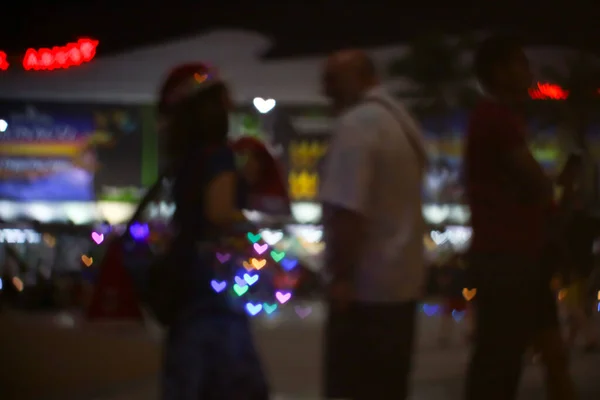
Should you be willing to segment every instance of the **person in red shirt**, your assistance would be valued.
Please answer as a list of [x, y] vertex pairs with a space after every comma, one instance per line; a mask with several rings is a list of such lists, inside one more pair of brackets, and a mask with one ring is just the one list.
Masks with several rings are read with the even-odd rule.
[[253, 137], [246, 136], [238, 139], [229, 145], [241, 161], [239, 166], [242, 178], [247, 186], [249, 194], [247, 201], [247, 206], [253, 210], [259, 211], [267, 214], [279, 216], [287, 216], [291, 215], [290, 201], [280, 165], [263, 142]]
[[533, 82], [528, 60], [517, 40], [507, 37], [491, 37], [483, 42], [474, 57], [475, 74], [486, 94], [471, 116], [464, 149], [464, 177], [473, 233], [469, 259], [470, 286], [477, 289], [475, 301], [476, 311], [474, 348], [467, 374], [466, 400], [510, 400], [516, 398], [524, 354], [529, 346], [535, 343], [542, 351], [549, 381], [565, 383], [559, 388], [550, 388], [559, 399], [572, 398], [572, 388], [568, 381], [564, 346], [560, 335], [555, 298], [550, 288], [550, 273], [543, 263], [544, 250], [548, 243], [552, 217], [553, 192], [552, 183], [534, 158], [527, 144], [526, 127], [520, 111], [528, 96], [528, 90]]

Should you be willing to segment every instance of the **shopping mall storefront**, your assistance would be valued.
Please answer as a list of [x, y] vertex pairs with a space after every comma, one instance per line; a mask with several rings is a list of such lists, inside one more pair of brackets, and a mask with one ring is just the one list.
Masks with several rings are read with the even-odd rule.
[[[93, 227], [100, 222], [118, 226], [129, 218], [143, 193], [157, 178], [160, 167], [159, 143], [153, 106], [157, 85], [173, 65], [189, 61], [189, 54], [201, 54], [220, 68], [231, 87], [232, 95], [238, 109], [231, 117], [231, 136], [253, 135], [266, 141], [285, 167], [295, 223], [287, 229], [302, 248], [315, 253], [321, 248], [319, 223], [321, 211], [317, 201], [323, 163], [330, 137], [331, 120], [328, 116], [319, 89], [322, 57], [311, 57], [292, 60], [265, 60], [261, 56], [270, 45], [269, 40], [259, 34], [231, 31], [219, 31], [177, 42], [136, 50], [124, 54], [103, 57], [100, 42], [97, 57], [87, 64], [65, 70], [15, 72], [7, 71], [0, 73], [0, 121], [1, 139], [0, 154], [0, 219], [6, 224], [29, 222], [87, 225]], [[433, 248], [464, 248], [470, 236], [468, 225], [470, 211], [465, 207], [460, 172], [462, 139], [466, 124], [466, 114], [459, 112], [446, 123], [447, 131], [443, 136], [429, 128], [428, 121], [422, 121], [431, 162], [423, 187], [423, 214], [431, 229], [426, 235], [426, 242]], [[534, 135], [534, 149], [538, 158], [550, 168], [555, 168], [560, 158], [557, 135]], [[148, 218], [168, 218], [173, 212], [173, 205], [165, 201], [156, 201], [148, 208]], [[384, 65], [404, 50], [401, 45], [371, 51], [376, 63]], [[397, 82], [385, 82], [395, 88]]]
[[[318, 266], [319, 255], [323, 248], [320, 224], [321, 211], [317, 201], [323, 162], [329, 140], [331, 121], [318, 94], [318, 71], [321, 59], [302, 59], [287, 63], [260, 61], [249, 49], [264, 46], [264, 38], [250, 35], [232, 40], [231, 33], [217, 33], [187, 41], [188, 49], [172, 44], [133, 52], [117, 57], [102, 57], [102, 44], [98, 45], [98, 56], [90, 63], [63, 71], [29, 71], [20, 74], [9, 71], [0, 75], [0, 120], [4, 121], [0, 150], [0, 219], [5, 230], [0, 245], [4, 260], [7, 246], [11, 247], [31, 269], [80, 270], [97, 245], [90, 235], [101, 232], [106, 223], [117, 228], [129, 218], [146, 189], [157, 179], [161, 164], [153, 104], [156, 87], [169, 68], [201, 49], [221, 67], [231, 86], [238, 109], [231, 117], [231, 137], [253, 135], [266, 141], [285, 167], [295, 223], [268, 232], [265, 237], [279, 240], [278, 247], [289, 249]], [[445, 233], [445, 224], [462, 225], [469, 219], [463, 206], [448, 203], [441, 206], [434, 204], [424, 206], [424, 215], [431, 224]], [[158, 199], [148, 207], [147, 220], [167, 218], [174, 212], [173, 204]], [[220, 42], [239, 43], [240, 50], [224, 57]], [[394, 51], [387, 50], [374, 55], [382, 59]], [[439, 183], [432, 186], [433, 190], [451, 192], [445, 189]], [[249, 217], [260, 220], [260, 215], [250, 212]], [[58, 227], [48, 232], [48, 223]], [[72, 226], [80, 226], [81, 230], [73, 231]]]

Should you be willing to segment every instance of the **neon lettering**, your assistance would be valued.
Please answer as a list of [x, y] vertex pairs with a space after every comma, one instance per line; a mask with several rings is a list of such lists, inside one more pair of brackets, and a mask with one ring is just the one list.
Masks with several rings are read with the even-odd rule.
[[7, 56], [5, 52], [1, 51], [0, 52], [0, 70], [6, 71], [10, 65], [6, 59], [7, 59]]
[[69, 43], [64, 46], [53, 47], [52, 49], [46, 48], [35, 49], [31, 48], [27, 50], [23, 59], [22, 63], [25, 70], [33, 70], [37, 71], [44, 70], [65, 69], [70, 67], [77, 66], [91, 61], [96, 56], [96, 49], [99, 43], [97, 40], [83, 38], [74, 43]]

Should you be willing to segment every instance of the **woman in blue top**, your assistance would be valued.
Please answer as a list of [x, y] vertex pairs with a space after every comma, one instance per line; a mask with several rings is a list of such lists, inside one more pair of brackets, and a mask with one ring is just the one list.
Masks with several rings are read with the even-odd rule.
[[227, 89], [214, 70], [201, 64], [179, 66], [169, 75], [161, 90], [158, 110], [164, 142], [162, 149], [166, 152], [169, 169], [173, 178], [172, 196], [177, 208], [172, 222], [178, 233], [172, 244], [172, 250], [179, 261], [177, 267], [184, 283], [181, 289], [182, 302], [174, 323], [170, 326], [165, 347], [164, 376], [162, 398], [166, 400], [224, 399], [229, 400], [267, 400], [269, 396], [266, 381], [253, 342], [249, 321], [243, 310], [232, 307], [225, 293], [216, 293], [211, 287], [211, 281], [215, 278], [214, 251], [199, 249], [197, 243], [210, 242], [226, 235], [231, 228], [244, 220], [241, 211], [244, 198], [235, 168], [234, 157], [227, 144], [229, 101]]

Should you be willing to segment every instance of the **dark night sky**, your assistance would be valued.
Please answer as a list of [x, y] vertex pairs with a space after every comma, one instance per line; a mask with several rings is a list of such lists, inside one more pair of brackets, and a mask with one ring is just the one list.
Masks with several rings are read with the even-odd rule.
[[49, 47], [66, 43], [82, 36], [89, 36], [101, 40], [100, 55], [127, 50], [138, 46], [156, 43], [219, 28], [242, 28], [257, 30], [276, 39], [276, 47], [267, 56], [276, 57], [322, 53], [341, 47], [383, 45], [405, 41], [431, 28], [454, 34], [470, 30], [500, 30], [517, 33], [529, 44], [592, 46], [600, 55], [600, 0], [541, 1], [537, 0], [480, 0], [480, 7], [474, 2], [416, 0], [418, 1], [381, 0], [367, 1], [315, 0], [312, 6], [309, 1], [233, 1], [221, 0], [120, 2], [96, 1], [14, 1], [10, 8], [4, 7], [0, 33], [0, 49], [12, 55], [21, 54], [29, 47]]

